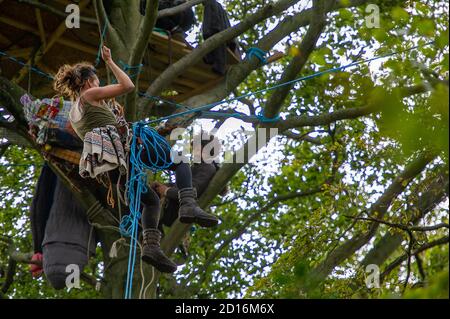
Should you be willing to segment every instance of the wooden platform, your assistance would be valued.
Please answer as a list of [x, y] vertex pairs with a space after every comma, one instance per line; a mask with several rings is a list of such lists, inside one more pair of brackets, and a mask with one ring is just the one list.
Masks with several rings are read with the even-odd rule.
[[[29, 62], [34, 55], [36, 67], [53, 76], [63, 63], [75, 63], [81, 61], [94, 62], [97, 55], [100, 39], [97, 25], [81, 21], [81, 28], [75, 29], [66, 29], [64, 18], [54, 13], [42, 9], [38, 9], [31, 5], [13, 0], [0, 0], [0, 50], [25, 63]], [[144, 67], [139, 76], [139, 89], [145, 91], [148, 87], [170, 64], [174, 63], [192, 51], [193, 47], [181, 39], [170, 38], [165, 34], [155, 31], [151, 37], [143, 63]], [[200, 62], [194, 66], [190, 67], [167, 88], [175, 98], [179, 102], [195, 94], [199, 94], [220, 82], [222, 76], [213, 72], [210, 65]], [[37, 97], [46, 97], [54, 95], [49, 79], [34, 73], [29, 74], [28, 69], [0, 55], [0, 64], [2, 75], [16, 82], [24, 88], [28, 90], [28, 82], [31, 81], [31, 94]], [[92, 1], [88, 0], [79, 1], [82, 17], [95, 19]], [[63, 0], [48, 0], [46, 4], [62, 12], [65, 10], [65, 5], [71, 2]], [[228, 60], [230, 64], [238, 63], [241, 59], [228, 50]], [[102, 62], [98, 69], [98, 74], [104, 78], [106, 71]]]
[[[0, 0], [0, 50], [25, 63], [30, 63], [32, 56], [36, 67], [53, 76], [61, 65], [67, 63], [74, 63], [82, 61], [94, 62], [96, 58], [100, 41], [98, 25], [81, 21], [81, 27], [77, 29], [67, 29], [63, 17], [52, 12], [15, 0]], [[144, 92], [149, 86], [166, 68], [191, 52], [193, 47], [180, 38], [170, 38], [165, 34], [156, 31], [152, 34], [143, 62], [144, 66], [142, 71], [139, 75], [139, 89]], [[201, 62], [189, 68], [166, 89], [170, 94], [172, 99], [179, 102], [210, 89], [219, 83], [224, 77], [212, 71], [211, 66]], [[14, 81], [26, 89], [30, 88], [30, 93], [36, 97], [44, 97], [53, 96], [52, 82], [47, 78], [29, 71], [28, 69], [0, 55], [0, 66], [2, 75]], [[91, 0], [80, 0], [79, 4], [82, 17], [90, 19], [95, 22], [95, 15]], [[65, 12], [65, 6], [71, 2], [64, 0], [49, 0], [44, 3], [61, 12]], [[228, 49], [228, 60], [230, 65], [240, 62], [241, 57], [236, 56]], [[102, 62], [97, 70], [100, 77], [105, 78], [106, 71]], [[275, 61], [284, 55], [277, 53], [267, 60]]]

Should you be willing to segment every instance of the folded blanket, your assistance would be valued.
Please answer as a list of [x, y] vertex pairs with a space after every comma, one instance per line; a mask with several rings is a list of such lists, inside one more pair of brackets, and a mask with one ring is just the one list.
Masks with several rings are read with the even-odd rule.
[[112, 125], [108, 125], [104, 127], [95, 128], [84, 136], [84, 143], [83, 152], [80, 160], [79, 173], [83, 178], [89, 177], [94, 178], [98, 175], [114, 169], [118, 167], [122, 175], [127, 174], [127, 162], [123, 144], [126, 141], [122, 141], [116, 127]]

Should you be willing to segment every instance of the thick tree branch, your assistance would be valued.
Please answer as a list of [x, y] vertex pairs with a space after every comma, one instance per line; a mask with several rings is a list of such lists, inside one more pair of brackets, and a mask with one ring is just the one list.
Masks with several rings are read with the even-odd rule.
[[112, 50], [113, 53], [120, 52], [121, 47], [125, 46], [124, 42], [119, 35], [117, 31], [110, 22], [110, 21], [104, 7], [102, 0], [94, 0], [93, 3], [99, 29], [100, 34], [99, 35], [101, 38], [101, 34], [106, 25], [107, 32], [105, 34], [105, 39], [103, 39], [106, 43]]
[[[1, 158], [7, 150], [8, 148], [11, 144], [12, 143], [7, 142], [5, 143], [0, 144], [0, 160]], [[4, 137], [1, 135], [0, 133], [0, 137]]]
[[[252, 27], [256, 24], [264, 20], [269, 17], [279, 14], [300, 0], [281, 0], [275, 3], [270, 3], [257, 12], [248, 16], [245, 20], [234, 26], [216, 34], [206, 40], [190, 53], [179, 60], [166, 69], [152, 84], [146, 92], [149, 96], [156, 96], [160, 94], [162, 90], [166, 87], [187, 68], [200, 61], [205, 55], [221, 45], [221, 44], [238, 36]], [[145, 99], [140, 101], [139, 108], [142, 109], [151, 102]]]
[[14, 276], [16, 272], [16, 269], [17, 263], [14, 259], [10, 257], [8, 263], [8, 267], [7, 267], [5, 279], [2, 286], [0, 290], [0, 292], [2, 295], [6, 294], [12, 284], [13, 284], [14, 280]]
[[205, 2], [207, 0], [189, 0], [191, 1], [186, 1], [186, 2], [174, 7], [165, 9], [158, 11], [157, 18], [161, 18], [170, 16], [175, 15], [181, 12], [201, 3]]
[[[331, 1], [315, 0], [313, 2], [313, 9], [311, 22], [307, 32], [302, 41], [299, 47], [299, 53], [293, 58], [285, 69], [280, 79], [277, 84], [286, 83], [296, 78], [303, 68], [308, 60], [310, 55], [314, 49], [319, 38], [326, 24], [326, 14], [333, 5]], [[283, 86], [274, 91], [265, 105], [264, 110], [265, 116], [269, 118], [275, 117], [289, 93], [294, 85], [294, 84]]]
[[8, 140], [11, 144], [13, 144], [26, 147], [30, 147], [31, 145], [28, 140], [21, 135], [17, 133], [15, 129], [11, 128], [5, 128], [0, 125], [0, 138], [4, 138]]
[[[285, 120], [280, 122], [275, 126], [283, 132], [288, 129], [305, 127], [308, 126], [320, 126], [330, 124], [340, 120], [349, 119], [353, 119], [381, 111], [385, 105], [378, 105], [370, 103], [365, 106], [342, 109], [329, 113], [325, 113], [315, 116], [311, 116], [305, 115], [297, 117], [288, 118]], [[399, 90], [403, 97], [424, 93], [432, 89], [433, 88], [424, 84], [422, 84], [409, 87], [401, 88]]]
[[[254, 70], [261, 66], [260, 61], [256, 58], [247, 59], [238, 64], [231, 67], [227, 74], [227, 80], [218, 85], [216, 88], [206, 93], [191, 98], [183, 104], [193, 107], [215, 102], [224, 98], [231, 92]], [[276, 44], [291, 33], [302, 27], [306, 26], [310, 23], [312, 14], [312, 9], [307, 9], [293, 15], [284, 17], [282, 21], [271, 31], [254, 46], [264, 51], [268, 51]], [[172, 78], [167, 78], [167, 82], [160, 87], [164, 87], [169, 83], [188, 67], [191, 66], [201, 59], [204, 55], [213, 49], [208, 46], [214, 44], [214, 48], [238, 35], [228, 33], [235, 27], [225, 30], [213, 36], [203, 43], [201, 47], [203, 51], [199, 53], [195, 50], [184, 58], [186, 62], [176, 70], [177, 74]], [[341, 8], [358, 6], [368, 2], [368, 0], [351, 0], [347, 2], [336, 0], [334, 5], [330, 11]], [[151, 100], [145, 98], [141, 98], [138, 104], [139, 118], [145, 118], [150, 112]], [[147, 91], [150, 95], [158, 95], [159, 92], [152, 94]], [[174, 71], [170, 71], [172, 76]], [[215, 42], [206, 42], [212, 40]]]
[[[22, 253], [15, 251], [13, 252], [12, 252], [10, 257], [17, 263], [34, 264], [40, 266], [42, 266], [42, 262], [38, 261], [35, 261], [31, 260], [33, 254], [32, 252], [28, 253]], [[90, 275], [86, 273], [80, 273], [80, 279], [83, 279], [82, 280], [90, 285], [95, 288], [98, 281], [95, 277]]]
[[6, 108], [10, 114], [12, 114], [16, 122], [23, 127], [27, 127], [27, 122], [24, 115], [21, 104], [18, 102], [21, 96], [26, 93], [22, 88], [9, 81], [9, 80], [2, 76], [0, 76], [0, 99], [2, 106]]
[[[132, 66], [136, 66], [142, 61], [150, 39], [157, 18], [158, 8], [158, 0], [149, 0], [146, 2], [145, 15], [141, 20], [138, 31], [138, 34], [130, 52], [130, 55], [128, 61], [128, 65]], [[137, 93], [139, 90], [139, 85], [138, 83], [139, 77], [136, 77], [135, 90], [126, 95], [125, 110], [127, 120], [133, 122], [137, 120], [136, 107]], [[141, 71], [139, 67], [138, 72]]]

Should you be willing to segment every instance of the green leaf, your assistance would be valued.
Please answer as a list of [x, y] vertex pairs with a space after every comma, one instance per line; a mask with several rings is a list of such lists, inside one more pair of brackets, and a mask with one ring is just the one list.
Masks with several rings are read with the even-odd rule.
[[435, 24], [433, 20], [429, 19], [424, 19], [418, 24], [417, 29], [419, 34], [425, 36], [433, 36], [435, 32]]
[[403, 22], [409, 19], [409, 13], [404, 9], [400, 7], [394, 7], [391, 11], [391, 15], [394, 21], [401, 22]]

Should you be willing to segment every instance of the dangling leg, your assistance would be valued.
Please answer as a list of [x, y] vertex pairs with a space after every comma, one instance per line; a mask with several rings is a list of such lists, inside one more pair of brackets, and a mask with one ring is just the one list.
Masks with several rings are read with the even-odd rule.
[[196, 223], [203, 227], [215, 227], [218, 223], [218, 218], [211, 214], [206, 213], [198, 206], [196, 189], [192, 187], [192, 175], [190, 166], [186, 163], [180, 163], [171, 168], [175, 171], [176, 183], [178, 190], [178, 195], [180, 204], [179, 213], [179, 218], [180, 222], [189, 224], [192, 223]]
[[[175, 171], [176, 183], [178, 190], [178, 196], [180, 204], [179, 215], [180, 222], [185, 223], [196, 223], [203, 227], [215, 227], [218, 223], [218, 218], [203, 211], [198, 205], [196, 200], [197, 196], [195, 188], [192, 187], [192, 175], [190, 166], [184, 162], [174, 164], [168, 169]], [[154, 150], [150, 149], [148, 153], [144, 150], [141, 154], [141, 159], [146, 165], [150, 165], [150, 161], [154, 163], [157, 162], [157, 158], [161, 158], [170, 159], [170, 148], [164, 148], [165, 155], [157, 157]], [[162, 167], [162, 163], [155, 163]], [[150, 155], [150, 160], [147, 156]]]
[[161, 272], [172, 273], [177, 270], [177, 265], [166, 256], [160, 247], [161, 233], [157, 228], [159, 220], [160, 208], [159, 199], [156, 193], [149, 187], [147, 193], [141, 193], [141, 199], [144, 205], [142, 216], [143, 235], [142, 260], [152, 265]]

